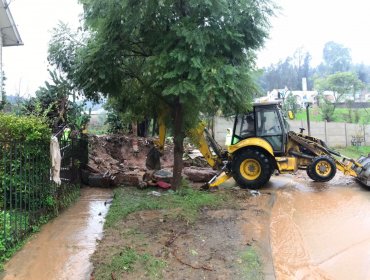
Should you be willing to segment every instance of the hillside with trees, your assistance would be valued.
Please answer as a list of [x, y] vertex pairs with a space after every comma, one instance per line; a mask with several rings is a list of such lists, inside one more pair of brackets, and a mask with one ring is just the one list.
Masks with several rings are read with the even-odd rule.
[[[360, 118], [358, 110], [352, 110], [352, 103], [358, 101], [358, 97], [360, 93], [367, 93], [370, 83], [370, 65], [358, 64], [353, 63], [350, 49], [336, 42], [330, 41], [325, 44], [322, 54], [322, 62], [316, 66], [312, 65], [310, 52], [301, 48], [291, 56], [277, 63], [262, 69], [259, 83], [264, 93], [269, 92], [275, 89], [284, 89], [286, 92], [303, 90], [302, 82], [302, 78], [306, 78], [307, 82], [307, 90], [312, 91], [317, 91], [318, 95], [318, 104], [321, 116], [321, 120], [332, 121], [336, 121], [335, 112], [339, 103], [346, 103], [350, 115], [354, 111], [356, 116], [349, 121], [358, 122]], [[333, 100], [329, 100], [323, 93], [328, 92], [332, 92]], [[296, 105], [294, 99], [286, 99], [292, 108]], [[370, 121], [370, 116], [366, 122]]]

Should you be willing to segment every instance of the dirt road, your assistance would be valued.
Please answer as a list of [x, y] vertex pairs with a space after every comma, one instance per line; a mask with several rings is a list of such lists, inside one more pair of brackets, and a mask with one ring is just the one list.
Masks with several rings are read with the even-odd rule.
[[270, 242], [276, 279], [331, 279], [335, 280], [348, 279], [370, 279], [370, 272], [368, 264], [370, 263], [370, 191], [364, 189], [351, 179], [339, 175], [329, 183], [315, 183], [302, 176], [295, 177], [287, 176], [274, 177], [269, 187], [275, 195], [275, 201], [271, 210], [270, 225]]
[[0, 279], [9, 280], [15, 279], [20, 280], [40, 280], [63, 279], [89, 279], [92, 267], [88, 257], [95, 251], [96, 240], [101, 238], [103, 227], [104, 219], [109, 207], [105, 202], [111, 198], [112, 194], [112, 190], [89, 188], [83, 188], [80, 200], [66, 211], [43, 227], [39, 233], [32, 237], [22, 250], [16, 254], [6, 266], [4, 275], [0, 275]]

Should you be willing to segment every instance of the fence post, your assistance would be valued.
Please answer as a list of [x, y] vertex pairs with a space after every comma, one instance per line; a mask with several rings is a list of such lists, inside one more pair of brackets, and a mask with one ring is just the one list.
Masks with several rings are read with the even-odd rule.
[[347, 128], [347, 123], [345, 123], [345, 146], [348, 147], [348, 143]]
[[324, 124], [325, 138], [325, 143], [328, 144], [327, 133], [327, 121], [325, 120]]
[[366, 127], [367, 126], [363, 125], [363, 130], [364, 142], [365, 147], [366, 145]]

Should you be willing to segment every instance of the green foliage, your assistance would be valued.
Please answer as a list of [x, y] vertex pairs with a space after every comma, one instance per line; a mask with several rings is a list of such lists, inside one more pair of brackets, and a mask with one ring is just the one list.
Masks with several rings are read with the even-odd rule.
[[[84, 7], [85, 24], [91, 35], [85, 46], [74, 45], [73, 40], [65, 37], [63, 29], [53, 42], [53, 62], [64, 70], [89, 97], [94, 98], [101, 92], [118, 101], [120, 111], [129, 112], [134, 119], [141, 116], [154, 116], [165, 107], [171, 108], [178, 100], [185, 108], [186, 115], [185, 122], [190, 124], [192, 119], [197, 118], [199, 112], [214, 112], [221, 108], [226, 112], [246, 108], [256, 90], [251, 73], [254, 69], [255, 51], [261, 46], [267, 35], [269, 25], [268, 17], [273, 14], [273, 5], [267, 0], [262, 1], [238, 0], [232, 2], [224, 0], [210, 1], [182, 1], [166, 0], [157, 2], [149, 1], [108, 1], [103, 4], [96, 0], [80, 0]], [[61, 42], [67, 42], [65, 47]]]
[[356, 73], [350, 72], [339, 72], [334, 74], [329, 75], [323, 78], [319, 78], [315, 80], [315, 89], [321, 93], [325, 91], [332, 91], [334, 94], [334, 101], [339, 102], [343, 101], [345, 94], [353, 94], [360, 90], [364, 88], [364, 84], [358, 78]]
[[127, 132], [128, 130], [128, 123], [124, 123], [124, 121], [120, 114], [112, 105], [108, 104], [104, 108], [108, 111], [107, 116], [107, 118], [104, 124], [108, 124], [108, 132], [111, 133], [116, 133]]
[[334, 120], [335, 104], [334, 104], [321, 95], [320, 94], [319, 98], [321, 114], [324, 121], [330, 122]]
[[[213, 114], [220, 110], [228, 114], [247, 110], [257, 89], [254, 78], [256, 52], [263, 44], [268, 35], [269, 18], [273, 13], [274, 7], [270, 0], [221, 0], [205, 1], [191, 0], [185, 1], [169, 0], [155, 1], [141, 0], [137, 1], [123, 0], [102, 1], [98, 0], [80, 0], [84, 8], [85, 27], [90, 35], [85, 46], [77, 47], [70, 62], [58, 64], [78, 88], [88, 97], [97, 100], [101, 93], [115, 101], [115, 109], [131, 116], [132, 121], [138, 121], [142, 118], [156, 118], [162, 111], [167, 111], [167, 125], [173, 127], [175, 152], [173, 188], [179, 187], [181, 172], [181, 153], [185, 131], [197, 124], [200, 113]], [[60, 52], [68, 56], [69, 51], [60, 46]]]
[[13, 141], [29, 142], [40, 141], [46, 143], [50, 141], [51, 132], [48, 126], [44, 120], [33, 116], [29, 117], [20, 117], [8, 114], [0, 114], [0, 141]]
[[110, 111], [112, 112], [108, 112], [107, 117], [107, 119], [105, 123], [106, 124], [108, 125], [108, 132], [111, 133], [118, 133], [123, 132], [125, 131], [127, 127], [123, 122], [118, 113], [114, 112]]
[[19, 117], [12, 115], [0, 114], [0, 270], [4, 261], [12, 255], [22, 244], [21, 239], [32, 230], [34, 232], [39, 230], [41, 225], [57, 214], [58, 210], [62, 207], [68, 205], [76, 196], [72, 188], [66, 189], [67, 195], [61, 190], [63, 188], [50, 183], [50, 166], [49, 147], [51, 131], [47, 124], [42, 118], [38, 118], [34, 116], [24, 117]]
[[[315, 81], [315, 89], [320, 93], [319, 102], [323, 117], [324, 120], [331, 121], [333, 120], [333, 116], [335, 111], [337, 102], [342, 102], [346, 95], [351, 94], [355, 97], [355, 93], [359, 90], [364, 88], [364, 84], [358, 78], [356, 74], [351, 72], [337, 72], [339, 73], [332, 74], [323, 78], [317, 78]], [[324, 91], [329, 91], [333, 92], [333, 96], [334, 100], [328, 100], [323, 94]]]
[[301, 90], [302, 77], [307, 77], [308, 90], [313, 90], [313, 81], [319, 77], [323, 78], [329, 75], [341, 72], [351, 72], [355, 73], [360, 81], [367, 85], [370, 83], [370, 65], [360, 64], [352, 64], [351, 50], [342, 45], [332, 41], [325, 43], [323, 51], [324, 61], [316, 67], [310, 67], [311, 55], [307, 52], [306, 52], [301, 48], [295, 51], [295, 53], [280, 61], [260, 70], [262, 71], [259, 81], [260, 85], [264, 90], [266, 92], [276, 89], [282, 89], [286, 87], [291, 90]]
[[[0, 238], [0, 265], [5, 259], [6, 253], [7, 251], [6, 244], [10, 242], [12, 242], [11, 232], [10, 217], [9, 213], [5, 213], [4, 211], [0, 211], [0, 227], [1, 231]], [[0, 266], [0, 270], [1, 272], [1, 268]], [[5, 220], [5, 225], [4, 223]]]
[[286, 111], [291, 111], [295, 114], [297, 113], [300, 108], [300, 107], [297, 103], [297, 101], [293, 94], [291, 93], [290, 92], [286, 98], [285, 97], [283, 109]]
[[68, 207], [76, 201], [80, 196], [80, 187], [79, 185], [61, 184], [57, 189], [55, 197], [56, 202], [57, 206], [57, 210], [59, 211]]
[[60, 126], [69, 125], [71, 129], [77, 132], [83, 130], [89, 120], [90, 116], [84, 113], [83, 108], [84, 104], [78, 105], [74, 102], [70, 101], [70, 97], [76, 98], [77, 93], [71, 81], [58, 74], [54, 71], [48, 71], [53, 83], [45, 82], [45, 86], [39, 88], [36, 92], [36, 96], [25, 102], [23, 109], [23, 114], [40, 117], [48, 121], [49, 125], [54, 131], [58, 131]]
[[302, 90], [302, 78], [307, 78], [308, 85], [308, 89], [312, 89], [312, 81], [310, 77], [312, 76], [313, 70], [310, 65], [311, 59], [310, 53], [301, 48], [298, 48], [293, 55], [288, 57], [284, 60], [282, 60], [277, 63], [263, 69], [263, 73], [260, 78], [260, 83], [265, 92], [270, 91], [274, 89], [282, 89], [287, 88], [290, 90]]
[[7, 104], [6, 97], [6, 95], [3, 95], [2, 100], [1, 102], [0, 100], [0, 111], [4, 109], [6, 104]]
[[360, 111], [357, 109], [352, 108], [354, 101], [350, 100], [348, 100], [346, 101], [347, 107], [347, 112], [349, 113], [345, 113], [345, 120], [346, 118], [347, 122], [354, 123], [359, 123], [360, 121], [361, 116], [360, 115]]
[[76, 57], [76, 50], [80, 47], [84, 46], [85, 37], [81, 30], [75, 32], [66, 24], [62, 22], [59, 22], [58, 26], [53, 29], [52, 33], [52, 37], [49, 43], [48, 52], [48, 59], [49, 63], [65, 73], [70, 73], [73, 66], [73, 62]]
[[324, 64], [325, 69], [326, 69], [325, 73], [331, 74], [339, 72], [344, 72], [349, 70], [352, 62], [352, 59], [350, 54], [350, 50], [342, 45], [332, 41], [330, 41], [325, 44], [323, 52]]

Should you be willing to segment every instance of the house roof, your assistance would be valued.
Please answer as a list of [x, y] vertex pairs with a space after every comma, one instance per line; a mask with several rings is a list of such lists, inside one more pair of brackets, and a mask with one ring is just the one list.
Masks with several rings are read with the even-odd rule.
[[0, 31], [2, 36], [3, 42], [3, 46], [16, 46], [23, 45], [23, 43], [21, 39], [13, 18], [9, 9], [9, 5], [6, 0], [0, 0]]

